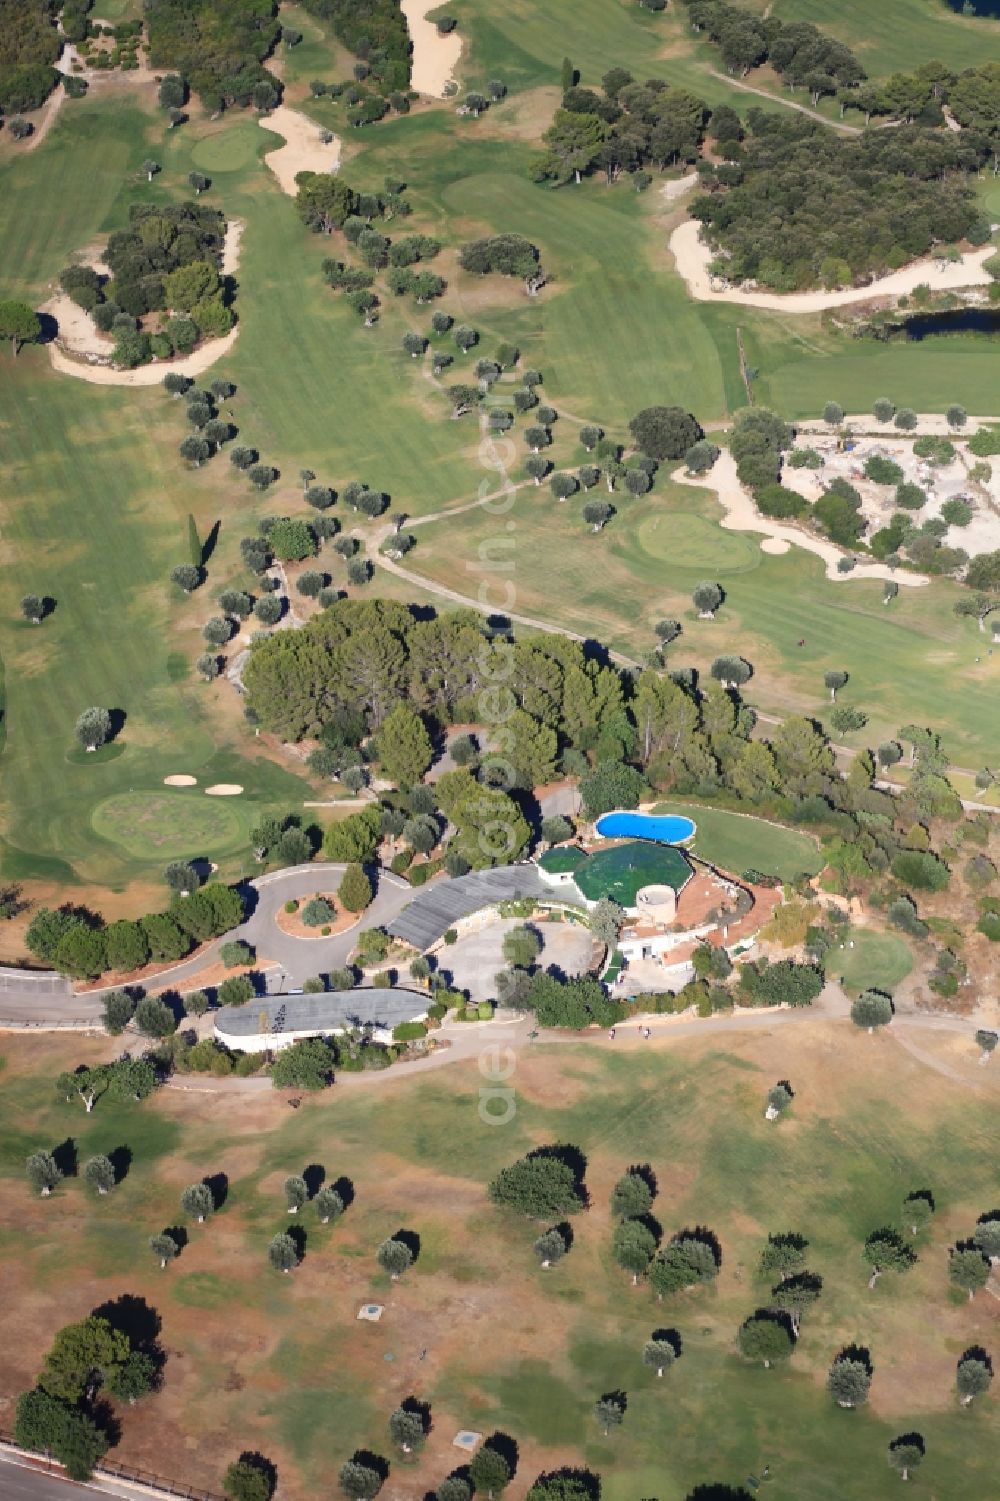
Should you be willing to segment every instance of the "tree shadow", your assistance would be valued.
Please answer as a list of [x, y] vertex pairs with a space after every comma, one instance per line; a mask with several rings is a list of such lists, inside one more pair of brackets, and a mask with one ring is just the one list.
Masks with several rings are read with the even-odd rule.
[[856, 1362], [864, 1367], [870, 1377], [875, 1373], [870, 1351], [867, 1347], [852, 1343], [842, 1348], [835, 1357], [834, 1364], [849, 1361]]
[[112, 1150], [107, 1156], [113, 1167], [115, 1186], [119, 1185], [127, 1176], [133, 1159], [133, 1152], [127, 1145], [122, 1144]]
[[268, 1498], [272, 1497], [277, 1487], [278, 1479], [277, 1466], [268, 1458], [258, 1451], [242, 1451], [239, 1457], [239, 1462], [258, 1472], [265, 1480]]
[[40, 327], [40, 331], [37, 343], [42, 344], [52, 343], [57, 338], [59, 331], [58, 322], [54, 316], [44, 311], [39, 311], [38, 316]]
[[551, 1227], [562, 1239], [566, 1252], [570, 1250], [574, 1243], [574, 1231], [572, 1225], [567, 1221], [563, 1221]]
[[122, 707], [113, 707], [108, 710], [111, 726], [108, 738], [109, 743], [118, 739], [124, 729], [127, 719], [127, 712]]
[[200, 885], [204, 885], [210, 878], [212, 874], [212, 863], [207, 857], [199, 856], [194, 858], [189, 862], [195, 871]]
[[709, 1248], [715, 1261], [717, 1268], [722, 1266], [722, 1249], [718, 1238], [712, 1230], [702, 1226], [697, 1226], [693, 1228], [685, 1228], [672, 1238], [675, 1241], [682, 1239], [695, 1240]]
[[388, 1478], [390, 1471], [389, 1462], [381, 1455], [366, 1449], [357, 1449], [351, 1457], [353, 1462], [371, 1470], [380, 1476], [383, 1484]]
[[[980, 1214], [977, 1220], [977, 1224], [984, 1224], [992, 1221], [996, 1221], [1000, 1220], [1000, 1209], [996, 1209]], [[909, 1196], [912, 1198], [919, 1197], [924, 1198], [928, 1201], [933, 1209], [934, 1205], [933, 1199], [928, 1191], [922, 1191], [918, 1194], [913, 1194]]]
[[64, 1178], [72, 1178], [77, 1176], [79, 1159], [77, 1145], [73, 1137], [67, 1137], [64, 1141], [52, 1149], [51, 1154], [57, 1168]]
[[313, 1199], [326, 1180], [326, 1170], [321, 1164], [313, 1163], [304, 1168], [301, 1175], [306, 1185], [309, 1199]]
[[552, 1158], [562, 1163], [570, 1169], [574, 1177], [574, 1186], [579, 1197], [585, 1206], [589, 1207], [591, 1200], [584, 1181], [588, 1164], [586, 1156], [577, 1145], [566, 1143], [555, 1143], [535, 1148], [527, 1154], [528, 1159]]
[[658, 1182], [656, 1174], [649, 1163], [629, 1165], [626, 1175], [640, 1178], [647, 1186], [653, 1199], [658, 1195]]
[[228, 1197], [229, 1187], [228, 1175], [222, 1171], [205, 1177], [201, 1181], [209, 1190], [212, 1196], [214, 1211], [219, 1211], [224, 1205]]
[[173, 1240], [177, 1246], [178, 1250], [178, 1255], [180, 1255], [189, 1243], [189, 1237], [187, 1229], [181, 1226], [166, 1226], [162, 1232]]
[[122, 1431], [120, 1422], [111, 1403], [105, 1398], [99, 1398], [90, 1407], [89, 1415], [97, 1426], [107, 1437], [110, 1447], [116, 1446], [121, 1441]]
[[958, 1364], [968, 1360], [972, 1360], [982, 1363], [989, 1371], [992, 1377], [994, 1370], [992, 1357], [982, 1346], [974, 1345], [964, 1351], [959, 1358]]
[[179, 1023], [186, 1013], [182, 996], [176, 989], [169, 989], [160, 992], [158, 999], [171, 1010], [175, 1023]]
[[156, 1346], [162, 1327], [162, 1321], [158, 1313], [143, 1297], [132, 1294], [124, 1294], [93, 1309], [93, 1316], [105, 1319], [114, 1330], [126, 1335], [133, 1350], [151, 1353]]
[[41, 619], [44, 620], [50, 617], [56, 611], [57, 605], [57, 601], [53, 596], [46, 595], [41, 598]]
[[534, 1485], [546, 1489], [551, 1485], [555, 1494], [565, 1494], [586, 1498], [586, 1501], [600, 1501], [601, 1491], [601, 1478], [590, 1469], [568, 1466], [563, 1466], [557, 1470], [541, 1473]]
[[661, 1244], [663, 1237], [663, 1229], [661, 1224], [655, 1216], [648, 1212], [641, 1215], [632, 1217], [639, 1223], [649, 1230], [649, 1231], [654, 1238], [657, 1246]]
[[515, 1476], [519, 1460], [519, 1448], [515, 1439], [510, 1435], [502, 1431], [497, 1430], [484, 1440], [482, 1448], [491, 1450], [499, 1454], [506, 1464], [511, 1480]]
[[709, 1483], [696, 1486], [688, 1495], [687, 1501], [753, 1501], [752, 1493], [742, 1487], [732, 1487], [724, 1483]]
[[413, 1265], [417, 1262], [420, 1254], [421, 1240], [418, 1233], [408, 1229], [400, 1228], [390, 1238], [400, 1242], [408, 1248], [411, 1254]]
[[784, 1079], [782, 1080], [778, 1080], [775, 1087], [784, 1089], [792, 1100], [795, 1098], [795, 1092], [790, 1082]]
[[415, 1415], [420, 1419], [425, 1435], [429, 1434], [433, 1426], [431, 1404], [411, 1395], [402, 1400], [399, 1405], [402, 1410]]
[[674, 1328], [661, 1328], [653, 1331], [650, 1338], [654, 1341], [669, 1344], [674, 1350], [675, 1358], [680, 1358], [683, 1352], [683, 1344], [681, 1334]]
[[913, 1446], [923, 1457], [926, 1452], [925, 1440], [919, 1432], [913, 1431], [898, 1435], [888, 1446], [890, 1450]]
[[342, 1175], [335, 1180], [331, 1186], [340, 1198], [346, 1210], [355, 1200], [355, 1190], [352, 1180]]
[[299, 1224], [289, 1226], [285, 1232], [294, 1243], [299, 1263], [305, 1259], [308, 1236], [305, 1228]]

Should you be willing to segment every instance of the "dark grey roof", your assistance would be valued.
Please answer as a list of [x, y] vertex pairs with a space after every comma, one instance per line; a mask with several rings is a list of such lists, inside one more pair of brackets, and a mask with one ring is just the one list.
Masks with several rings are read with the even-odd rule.
[[260, 1018], [263, 1012], [267, 1017], [267, 1032], [313, 1032], [320, 1034], [354, 1025], [369, 1024], [390, 1030], [401, 1022], [424, 1018], [431, 1000], [428, 994], [400, 988], [360, 988], [346, 991], [331, 991], [314, 994], [258, 997], [240, 1007], [223, 1007], [214, 1015], [216, 1030], [223, 1035], [247, 1037], [261, 1031]]
[[555, 895], [552, 886], [543, 882], [533, 864], [526, 863], [469, 873], [456, 879], [439, 881], [417, 891], [413, 899], [388, 926], [389, 933], [421, 950], [427, 949], [461, 918], [498, 902], [527, 898], [551, 898]]

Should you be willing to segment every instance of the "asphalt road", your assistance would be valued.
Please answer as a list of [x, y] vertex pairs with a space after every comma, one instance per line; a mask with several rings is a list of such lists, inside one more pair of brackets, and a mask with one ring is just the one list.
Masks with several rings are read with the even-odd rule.
[[130, 1486], [122, 1482], [107, 1480], [81, 1485], [57, 1476], [26, 1468], [10, 1462], [5, 1455], [0, 1454], [0, 1498], [4, 1501], [81, 1501], [96, 1495], [110, 1495], [128, 1501], [149, 1501], [150, 1492]]

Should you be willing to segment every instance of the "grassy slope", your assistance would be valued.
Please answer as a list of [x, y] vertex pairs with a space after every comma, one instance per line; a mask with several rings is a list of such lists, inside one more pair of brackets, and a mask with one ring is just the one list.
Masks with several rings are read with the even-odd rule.
[[[522, 1054], [514, 1078], [516, 1117], [502, 1130], [484, 1128], [476, 1111], [482, 1080], [472, 1063], [381, 1088], [340, 1091], [291, 1115], [280, 1100], [165, 1095], [135, 1110], [100, 1102], [92, 1115], [55, 1101], [50, 1080], [60, 1068], [92, 1055], [94, 1043], [17, 1039], [1, 1087], [0, 1246], [7, 1289], [3, 1387], [15, 1392], [31, 1381], [56, 1327], [126, 1289], [158, 1309], [168, 1356], [163, 1394], [124, 1413], [122, 1458], [217, 1490], [223, 1465], [248, 1442], [276, 1461], [287, 1501], [330, 1492], [340, 1463], [361, 1444], [391, 1457], [393, 1490], [420, 1497], [460, 1461], [449, 1441], [460, 1426], [510, 1432], [522, 1451], [513, 1497], [543, 1468], [585, 1462], [601, 1472], [610, 1501], [653, 1495], [678, 1501], [699, 1481], [739, 1483], [768, 1463], [773, 1501], [880, 1501], [899, 1492], [884, 1455], [890, 1438], [916, 1427], [928, 1443], [920, 1483], [941, 1501], [986, 1494], [1000, 1454], [995, 1400], [960, 1409], [954, 1400], [954, 1362], [972, 1342], [993, 1343], [992, 1301], [948, 1297], [947, 1249], [995, 1199], [993, 1077], [984, 1096], [962, 1093], [881, 1038], [860, 1037], [846, 1025], [797, 1032], [793, 1054], [778, 1033], [719, 1048], [720, 1039], [675, 1040], [669, 1051], [565, 1046]], [[607, 1200], [615, 1177], [634, 1161], [649, 1162], [660, 1180], [655, 1212], [667, 1235], [696, 1222], [713, 1228], [723, 1245], [723, 1273], [715, 1288], [659, 1304], [612, 1265]], [[574, 1141], [586, 1153], [593, 1208], [575, 1221], [575, 1248], [557, 1271], [539, 1272], [529, 1247], [540, 1227], [491, 1211], [483, 1189], [495, 1171], [533, 1143]], [[800, 1230], [825, 1289], [789, 1366], [770, 1371], [744, 1366], [732, 1343], [739, 1323], [769, 1292], [753, 1271], [767, 1231]], [[280, 1179], [311, 1161], [353, 1179], [357, 1199], [340, 1225], [325, 1229], [306, 1211], [307, 1259], [290, 1279], [265, 1270], [266, 1241], [286, 1225]], [[71, 1181], [51, 1203], [29, 1198], [22, 1172], [27, 1151], [73, 1135], [81, 1160], [127, 1141], [134, 1155], [127, 1178], [107, 1201]], [[913, 1272], [868, 1290], [859, 1246], [872, 1227], [895, 1221], [904, 1194], [928, 1186], [939, 1209]], [[177, 1218], [183, 1184], [218, 1171], [230, 1176], [227, 1206], [206, 1227], [189, 1226], [190, 1244], [167, 1274], [155, 1269], [145, 1239]], [[869, 1346], [876, 1371], [870, 1407], [854, 1414], [837, 1411], [821, 1385], [832, 1356], [854, 1339]], [[431, 1402], [435, 1427], [420, 1461], [393, 1459], [384, 1426], [391, 1407], [409, 1393]], [[373, 1248], [401, 1224], [421, 1235], [420, 1261], [397, 1286], [376, 1271]], [[641, 1343], [662, 1326], [678, 1328], [684, 1355], [662, 1383], [641, 1365]], [[605, 1441], [590, 1417], [594, 1398], [618, 1387], [629, 1396], [624, 1428]], [[792, 1114], [777, 1127], [763, 1121], [763, 1097], [774, 1079], [789, 1074], [797, 1094]], [[883, 1069], [897, 1078], [897, 1108], [888, 1116], [872, 1080]], [[356, 1309], [371, 1296], [389, 1305], [381, 1326], [358, 1324]]]
[[821, 866], [821, 856], [815, 839], [802, 832], [718, 809], [668, 800], [656, 806], [656, 813], [684, 815], [696, 821], [697, 831], [692, 847], [694, 854], [726, 870], [739, 873], [751, 868], [790, 882], [803, 874], [815, 874]]
[[895, 71], [908, 71], [920, 60], [939, 59], [955, 70], [982, 65], [998, 32], [995, 24], [952, 13], [945, 0], [863, 0], [839, 0], [835, 8], [821, 0], [775, 0], [771, 12], [783, 21], [807, 21], [852, 46], [872, 77], [882, 77]]
[[[823, 673], [842, 668], [852, 673], [844, 698], [872, 716], [864, 737], [874, 745], [914, 719], [943, 727], [948, 751], [959, 764], [980, 765], [995, 740], [995, 690], [989, 663], [975, 664], [983, 643], [977, 629], [952, 615], [955, 586], [937, 583], [921, 590], [904, 589], [888, 610], [882, 604], [882, 585], [872, 581], [828, 582], [819, 561], [795, 548], [781, 558], [762, 554], [750, 535], [718, 533], [712, 524], [719, 511], [711, 499], [661, 481], [651, 495], [637, 502], [615, 496], [620, 515], [598, 536], [581, 522], [579, 498], [559, 506], [547, 489], [522, 491], [509, 515], [513, 523], [515, 610], [564, 624], [640, 658], [652, 645], [654, 622], [667, 615], [682, 619], [685, 633], [670, 652], [671, 663], [707, 669], [718, 654], [737, 650], [755, 665], [747, 699], [765, 710], [806, 712], [825, 719]], [[481, 511], [421, 528], [412, 566], [416, 573], [452, 583], [466, 577], [465, 591], [473, 594], [481, 546], [500, 535], [497, 520]], [[718, 578], [727, 591], [726, 605], [713, 622], [698, 621], [690, 601], [690, 590], [704, 577]]]

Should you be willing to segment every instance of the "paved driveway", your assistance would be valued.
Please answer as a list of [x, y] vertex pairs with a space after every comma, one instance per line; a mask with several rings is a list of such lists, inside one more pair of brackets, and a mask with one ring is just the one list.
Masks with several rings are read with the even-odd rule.
[[[468, 989], [474, 1000], [494, 999], [496, 995], [495, 975], [507, 966], [502, 949], [504, 936], [523, 921], [519, 919], [496, 920], [481, 931], [464, 935], [452, 946], [437, 950], [439, 967], [453, 976], [453, 983], [460, 989]], [[535, 927], [543, 939], [543, 949], [536, 963], [544, 970], [554, 965], [567, 976], [575, 976], [588, 971], [595, 956], [599, 958], [603, 950], [596, 950], [590, 931], [580, 925], [568, 923], [538, 923]]]

